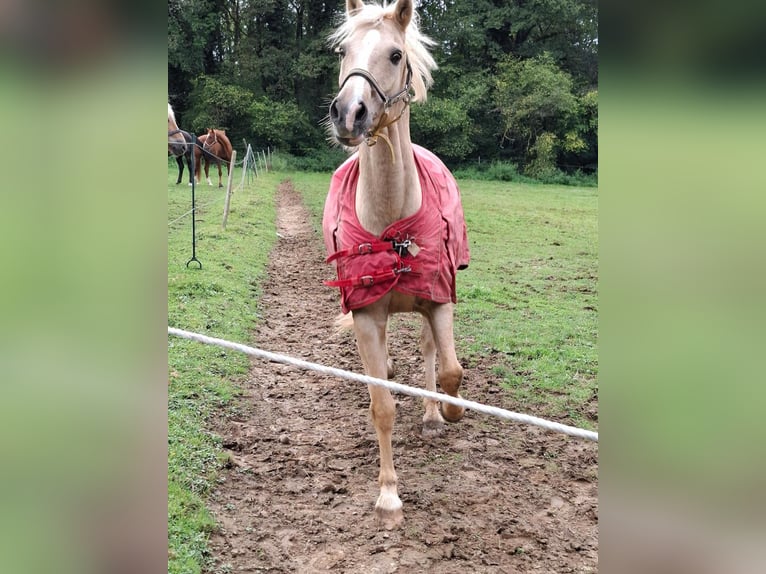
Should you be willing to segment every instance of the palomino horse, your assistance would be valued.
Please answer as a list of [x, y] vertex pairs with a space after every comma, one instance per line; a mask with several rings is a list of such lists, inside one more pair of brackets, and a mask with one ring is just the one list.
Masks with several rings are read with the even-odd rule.
[[180, 183], [182, 179], [184, 167], [184, 159], [188, 165], [190, 184], [192, 183], [193, 171], [192, 167], [191, 152], [192, 146], [190, 145], [195, 139], [193, 135], [179, 128], [176, 121], [173, 109], [168, 102], [168, 155], [173, 155], [176, 159], [179, 171], [176, 184]]
[[[458, 188], [447, 168], [431, 153], [410, 142], [409, 101], [424, 100], [436, 63], [426, 49], [433, 42], [420, 34], [412, 0], [401, 0], [390, 6], [366, 5], [360, 0], [346, 0], [346, 20], [330, 37], [341, 57], [338, 93], [330, 105], [330, 130], [341, 145], [360, 148], [334, 174], [324, 211], [323, 230], [330, 261], [335, 263], [339, 280], [325, 283], [340, 288], [343, 312], [351, 311], [358, 348], [367, 375], [385, 379], [393, 373], [387, 346], [387, 316], [397, 312], [419, 312], [422, 316], [421, 345], [425, 362], [426, 389], [436, 391], [436, 352], [439, 357], [438, 383], [443, 391], [456, 398], [464, 374], [454, 349], [453, 310], [456, 271], [468, 266], [469, 254], [465, 223]], [[371, 415], [378, 439], [380, 456], [379, 493], [374, 512], [385, 528], [397, 526], [404, 519], [392, 454], [392, 432], [396, 407], [389, 389], [370, 385]], [[441, 434], [445, 420], [455, 422], [463, 418], [464, 408], [452, 405], [424, 399], [423, 436]]]
[[[198, 139], [201, 143], [205, 158], [204, 170], [208, 185], [212, 185], [209, 175], [209, 164], [214, 163], [217, 165], [219, 177], [219, 187], [222, 187], [222, 174], [221, 163], [225, 162], [228, 175], [229, 172], [233, 148], [224, 130], [212, 129], [208, 129], [207, 133], [198, 137]], [[195, 164], [195, 172], [198, 182], [200, 175], [200, 163], [198, 157]]]

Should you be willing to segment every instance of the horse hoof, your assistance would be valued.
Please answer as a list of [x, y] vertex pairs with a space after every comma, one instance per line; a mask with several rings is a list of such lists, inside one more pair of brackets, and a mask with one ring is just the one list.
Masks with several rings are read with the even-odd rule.
[[444, 425], [443, 421], [437, 420], [428, 420], [424, 421], [421, 432], [421, 436], [426, 439], [430, 439], [435, 438], [441, 436], [444, 430]]
[[396, 492], [395, 487], [392, 488], [383, 486], [375, 506], [375, 514], [379, 525], [388, 530], [395, 528], [402, 523], [403, 519], [402, 503]]
[[377, 520], [379, 525], [386, 530], [392, 530], [402, 525], [404, 518], [402, 509], [400, 508], [393, 510], [384, 510], [376, 507], [375, 512]]
[[442, 414], [445, 420], [452, 422], [458, 422], [463, 418], [465, 410], [463, 407], [459, 407], [451, 404], [446, 404], [442, 403]]

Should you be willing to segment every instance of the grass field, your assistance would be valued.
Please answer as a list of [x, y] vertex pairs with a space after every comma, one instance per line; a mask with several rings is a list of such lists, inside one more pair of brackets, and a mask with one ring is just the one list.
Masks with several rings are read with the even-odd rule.
[[[582, 413], [597, 392], [597, 218], [598, 196], [597, 189], [470, 181], [459, 181], [468, 225], [472, 259], [470, 268], [459, 275], [456, 333], [461, 358], [468, 363], [491, 356], [499, 385], [512, 397], [519, 410], [593, 428]], [[203, 269], [185, 267], [192, 254], [191, 230], [189, 185], [175, 185], [176, 163], [168, 164], [168, 325], [247, 343], [257, 322], [257, 300], [267, 258], [275, 238], [274, 195], [278, 182], [290, 178], [315, 216], [317, 231], [330, 174], [287, 172], [265, 174], [234, 196], [226, 232], [221, 230], [224, 191], [204, 185], [197, 187], [197, 255]], [[237, 384], [246, 374], [250, 365], [246, 356], [170, 337], [168, 352], [169, 380], [169, 502], [169, 573], [198, 573], [205, 562], [205, 537], [214, 523], [204, 507], [205, 496], [215, 479], [221, 451], [217, 439], [207, 431], [205, 421], [237, 393]]]

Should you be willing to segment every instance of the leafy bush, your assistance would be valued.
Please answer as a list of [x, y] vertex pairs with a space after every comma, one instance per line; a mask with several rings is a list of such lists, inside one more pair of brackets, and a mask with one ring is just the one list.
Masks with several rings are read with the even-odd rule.
[[284, 156], [286, 160], [286, 164], [289, 168], [301, 171], [320, 172], [331, 172], [338, 168], [350, 155], [342, 149], [335, 147], [315, 148], [303, 156], [296, 156], [288, 155]]
[[558, 144], [556, 135], [549, 132], [544, 132], [536, 138], [535, 142], [530, 151], [534, 156], [525, 168], [525, 172], [532, 177], [539, 179], [549, 179], [555, 176], [558, 171], [556, 164], [556, 156]]
[[483, 165], [472, 165], [453, 170], [453, 175], [458, 179], [469, 179], [487, 181], [506, 181], [520, 183], [538, 183], [585, 187], [597, 187], [597, 174], [585, 174], [579, 170], [571, 174], [566, 173], [555, 168], [544, 172], [535, 177], [519, 173], [517, 166], [510, 162], [494, 161]]
[[276, 101], [266, 97], [262, 97], [252, 103], [249, 109], [249, 113], [251, 134], [258, 146], [263, 147], [275, 147], [295, 152], [294, 143], [301, 141], [301, 137], [312, 132], [306, 113], [298, 107], [297, 103], [290, 101]]
[[525, 183], [533, 183], [535, 180], [519, 173], [517, 165], [509, 162], [494, 161], [483, 165], [471, 166], [457, 169], [453, 171], [453, 175], [457, 178], [474, 179], [488, 181], [511, 181]]

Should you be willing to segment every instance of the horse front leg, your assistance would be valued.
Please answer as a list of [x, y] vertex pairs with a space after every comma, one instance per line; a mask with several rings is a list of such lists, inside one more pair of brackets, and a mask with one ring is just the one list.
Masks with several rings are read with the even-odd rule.
[[[194, 171], [193, 160], [190, 151], [184, 157], [186, 158], [186, 162], [188, 167], [189, 179], [189, 185], [193, 185]], [[181, 180], [181, 175], [179, 174], [179, 184]]]
[[176, 183], [176, 184], [180, 184], [182, 180], [184, 168], [183, 156], [176, 156], [175, 160], [176, 159], [178, 167], [178, 177]]
[[[453, 326], [453, 307], [452, 303], [434, 305], [429, 317], [431, 327], [440, 359], [439, 378], [439, 384], [443, 391], [452, 397], [460, 397], [459, 390], [463, 376], [463, 369], [458, 360], [455, 349]], [[464, 415], [464, 408], [449, 404], [442, 404], [442, 413], [444, 418], [451, 422], [458, 422]]]
[[[368, 388], [371, 400], [370, 409], [372, 421], [378, 438], [380, 461], [379, 481], [380, 493], [375, 506], [375, 514], [380, 524], [387, 529], [391, 529], [399, 525], [403, 520], [402, 503], [398, 495], [397, 484], [397, 476], [394, 468], [392, 448], [392, 433], [395, 416], [395, 403], [390, 391], [380, 386], [370, 385]], [[386, 342], [387, 311], [383, 305], [373, 305], [374, 309], [367, 308], [359, 311], [354, 311], [354, 328], [360, 354], [366, 373], [373, 377], [385, 379], [388, 372]]]

